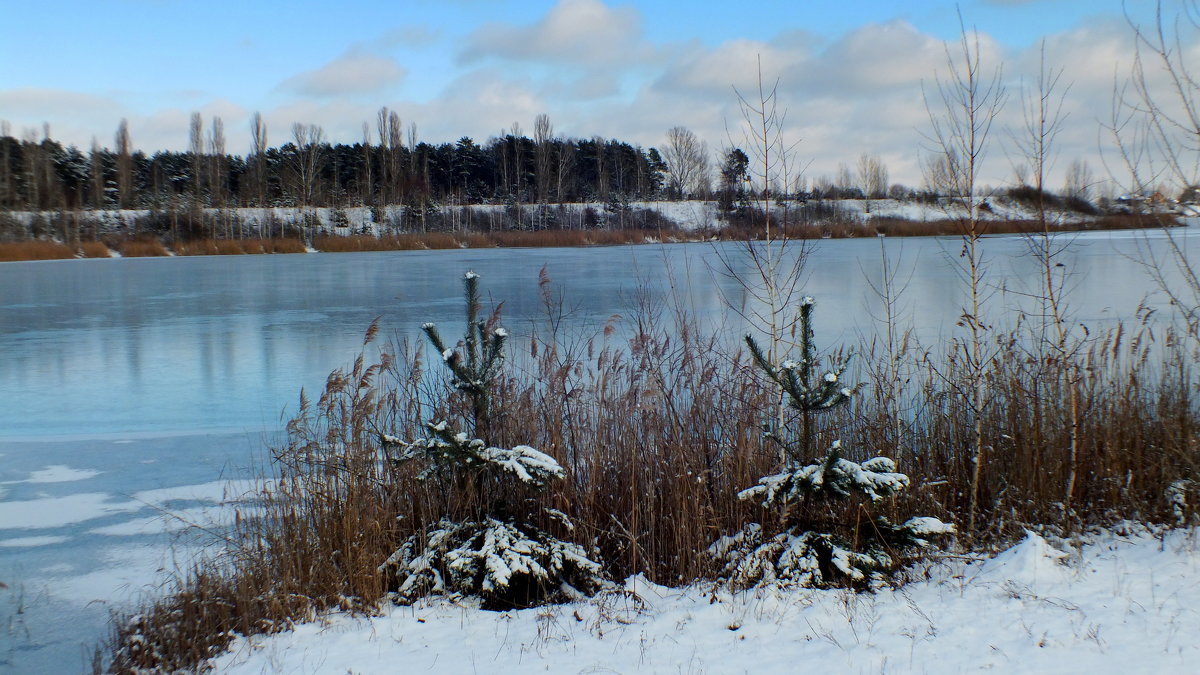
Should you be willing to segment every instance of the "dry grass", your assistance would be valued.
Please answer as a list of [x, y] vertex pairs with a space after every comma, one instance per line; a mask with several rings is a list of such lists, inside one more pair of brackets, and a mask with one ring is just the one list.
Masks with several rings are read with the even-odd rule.
[[287, 238], [277, 239], [198, 239], [179, 242], [174, 245], [175, 254], [183, 256], [208, 255], [276, 254], [281, 253], [303, 253], [307, 250], [301, 240]]
[[111, 252], [107, 246], [102, 242], [98, 241], [82, 241], [79, 246], [80, 255], [85, 258], [106, 258], [111, 257]]
[[[847, 217], [807, 222], [793, 223], [775, 229], [775, 236], [794, 239], [844, 238], [871, 237], [881, 235], [893, 237], [941, 236], [959, 236], [963, 234], [963, 222], [951, 219], [917, 221], [893, 217], [871, 217], [867, 222]], [[1126, 214], [1079, 220], [1055, 225], [1052, 230], [1059, 232], [1161, 228], [1179, 226], [1178, 222], [1170, 215], [1158, 214]], [[984, 235], [1022, 234], [1041, 233], [1043, 227], [1038, 220], [983, 220]], [[731, 225], [720, 229], [720, 236], [725, 239], [743, 240], [764, 238], [762, 227]]]
[[43, 260], [66, 259], [75, 257], [75, 252], [65, 245], [49, 241], [37, 240], [13, 243], [0, 243], [0, 261], [24, 261]]
[[[558, 334], [554, 295], [543, 287], [548, 316], [541, 333], [512, 348], [524, 354], [496, 390], [488, 440], [503, 447], [529, 443], [557, 458], [569, 477], [535, 500], [567, 513], [577, 525], [573, 538], [588, 545], [614, 580], [639, 572], [660, 583], [675, 584], [704, 578], [714, 572], [704, 549], [715, 539], [753, 521], [768, 523], [774, 516], [733, 496], [775, 468], [775, 450], [762, 438], [761, 425], [773, 412], [771, 393], [740, 347], [703, 334], [682, 308], [630, 307], [621, 340], [612, 325], [598, 326], [594, 335], [569, 340]], [[416, 479], [411, 468], [380, 462], [379, 430], [410, 439], [423, 435], [422, 421], [441, 418], [465, 425], [470, 405], [446, 387], [440, 373], [426, 374], [423, 350], [396, 344], [331, 375], [319, 400], [305, 404], [288, 427], [288, 443], [274, 452], [279, 479], [261, 519], [240, 521], [232, 535], [232, 554], [200, 565], [167, 597], [117, 625], [113, 651], [117, 670], [190, 668], [225, 646], [233, 633], [271, 632], [331, 607], [368, 611], [385, 590], [378, 566], [417, 525], [470, 506], [470, 489], [450, 500]], [[1069, 426], [1063, 368], [1037, 347], [1002, 350], [990, 372], [984, 433], [993, 447], [985, 462], [976, 532], [967, 533], [978, 545], [1005, 540], [1034, 525], [1065, 533], [1126, 518], [1168, 522], [1173, 517], [1163, 493], [1172, 481], [1200, 476], [1200, 414], [1194, 401], [1194, 356], [1177, 335], [1145, 325], [1118, 328], [1091, 341], [1082, 358], [1086, 375], [1078, 385], [1085, 411], [1079, 435], [1080, 477], [1068, 508], [1064, 506]], [[961, 357], [951, 345], [943, 350], [900, 350], [904, 380], [873, 371], [860, 374], [866, 385], [852, 408], [817, 419], [818, 448], [840, 438], [851, 459], [890, 455], [913, 478], [913, 489], [884, 506], [889, 516], [933, 515], [962, 524], [968, 506], [963, 486], [969, 484], [971, 419]], [[865, 345], [860, 363], [879, 364], [882, 358]], [[1021, 336], [996, 334], [998, 344], [1016, 344]], [[845, 513], [823, 513], [824, 519], [850, 517]]]
[[178, 242], [172, 247], [176, 255], [185, 256], [212, 255], [239, 255], [247, 252], [237, 240], [211, 239], [196, 239]]
[[115, 247], [122, 257], [148, 257], [167, 256], [170, 254], [159, 240], [155, 239], [137, 238], [139, 239], [129, 239], [119, 242]]
[[251, 245], [259, 247], [263, 253], [276, 254], [287, 254], [306, 253], [307, 249], [303, 241], [297, 238], [271, 238], [267, 239], [248, 240], [244, 245], [251, 246]]
[[[339, 252], [510, 247], [560, 247], [641, 243], [658, 240], [664, 236], [660, 231], [628, 230], [542, 230], [532, 231], [510, 230], [489, 232], [459, 233], [434, 232], [391, 235], [376, 237], [365, 235], [316, 237], [313, 241], [314, 248], [323, 252]], [[668, 230], [668, 237], [683, 239], [682, 235], [673, 230]]]

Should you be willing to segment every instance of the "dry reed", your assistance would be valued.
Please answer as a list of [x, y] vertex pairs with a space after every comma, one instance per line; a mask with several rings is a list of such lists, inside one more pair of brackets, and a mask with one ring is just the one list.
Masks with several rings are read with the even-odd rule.
[[75, 253], [71, 248], [55, 242], [39, 240], [12, 243], [0, 243], [0, 261], [24, 261], [66, 259], [75, 257]]
[[147, 257], [168, 256], [170, 254], [159, 240], [150, 238], [140, 238], [136, 239], [128, 239], [120, 242], [115, 247], [122, 257]]
[[[685, 312], [634, 306], [623, 323], [597, 327], [594, 335], [568, 341], [559, 334], [552, 293], [543, 288], [548, 318], [495, 392], [489, 440], [505, 447], [527, 443], [556, 457], [568, 471], [568, 479], [535, 500], [567, 513], [576, 524], [575, 539], [589, 547], [613, 580], [640, 572], [658, 583], [677, 584], [704, 578], [714, 571], [704, 549], [718, 537], [775, 516], [734, 496], [774, 468], [775, 449], [766, 445], [760, 426], [773, 409], [770, 390], [737, 346], [703, 333]], [[165, 598], [116, 624], [112, 651], [116, 671], [192, 668], [227, 645], [233, 633], [274, 632], [329, 608], [370, 611], [385, 589], [377, 567], [417, 525], [471, 506], [469, 490], [453, 502], [416, 479], [412, 469], [380, 462], [379, 431], [415, 439], [429, 418], [466, 423], [468, 403], [425, 370], [423, 352], [400, 344], [331, 374], [318, 401], [306, 402], [288, 426], [288, 443], [274, 451], [276, 480], [260, 519], [240, 520], [231, 535], [232, 553], [199, 565]], [[976, 532], [964, 533], [981, 545], [1009, 540], [1029, 526], [1067, 533], [1124, 519], [1170, 522], [1174, 516], [1164, 494], [1172, 482], [1200, 476], [1199, 415], [1194, 399], [1194, 356], [1173, 331], [1142, 325], [1117, 328], [1089, 342], [1084, 381], [1074, 382], [1038, 348], [1003, 350], [988, 375], [989, 400], [983, 426], [992, 448], [983, 467]], [[913, 480], [913, 489], [884, 506], [897, 519], [918, 513], [964, 523], [972, 414], [961, 391], [966, 367], [954, 351], [900, 350], [909, 377], [900, 379], [862, 372], [866, 385], [852, 408], [817, 419], [817, 448], [840, 438], [850, 460], [879, 455], [893, 457]], [[1079, 386], [1084, 413], [1079, 433], [1080, 475], [1070, 507], [1064, 506], [1070, 424], [1064, 406], [1066, 386]], [[997, 335], [1000, 344], [1017, 345], [1021, 335]], [[868, 345], [863, 363], [880, 361]]]
[[82, 257], [87, 258], [106, 258], [111, 257], [111, 252], [107, 246], [102, 242], [98, 241], [84, 241], [79, 244], [79, 250]]

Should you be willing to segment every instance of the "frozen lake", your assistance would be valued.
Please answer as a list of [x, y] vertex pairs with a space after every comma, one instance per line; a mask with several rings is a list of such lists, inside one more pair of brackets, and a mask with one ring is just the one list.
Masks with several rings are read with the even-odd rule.
[[[642, 283], [656, 302], [675, 294], [707, 321], [736, 337], [746, 328], [725, 303], [740, 302], [741, 288], [719, 272], [721, 254], [744, 266], [737, 244], [691, 244], [577, 249], [516, 249], [6, 263], [0, 266], [0, 579], [9, 588], [0, 590], [0, 671], [31, 673], [83, 670], [111, 609], [152, 589], [215, 538], [190, 525], [222, 522], [254, 507], [239, 501], [284, 417], [295, 409], [301, 387], [315, 395], [331, 369], [349, 364], [360, 349], [363, 332], [375, 317], [381, 317], [382, 335], [416, 335], [421, 322], [436, 321], [454, 336], [461, 327], [461, 275], [469, 269], [481, 273], [484, 293], [504, 305], [504, 321], [518, 346], [542, 315], [537, 273], [544, 266], [565, 296], [570, 330], [590, 333], [615, 314], [627, 316]], [[1163, 250], [1162, 233], [1080, 234], [1059, 260], [1068, 274], [1075, 319], [1095, 329], [1132, 316], [1140, 301], [1161, 305], [1163, 300], [1139, 262], [1139, 249]], [[816, 297], [819, 344], [853, 343], [875, 331], [870, 283], [882, 267], [879, 239], [815, 241], [808, 261], [804, 293]], [[888, 239], [885, 246], [907, 286], [901, 302], [920, 337], [929, 344], [954, 334], [964, 291], [953, 265], [962, 243], [955, 239]], [[1037, 270], [1021, 237], [995, 237], [984, 243], [994, 293], [990, 306], [1010, 313]]]

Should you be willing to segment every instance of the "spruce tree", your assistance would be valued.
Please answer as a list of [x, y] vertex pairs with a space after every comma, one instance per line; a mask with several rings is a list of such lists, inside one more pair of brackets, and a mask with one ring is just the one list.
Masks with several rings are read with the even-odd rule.
[[802, 428], [790, 436], [785, 429], [767, 431], [767, 438], [784, 446], [781, 471], [761, 478], [757, 484], [738, 493], [738, 499], [759, 501], [764, 508], [780, 511], [782, 530], [767, 534], [759, 523], [752, 523], [735, 535], [720, 538], [709, 550], [723, 566], [722, 576], [731, 586], [744, 587], [773, 582], [793, 583], [805, 586], [849, 585], [861, 588], [882, 580], [897, 566], [893, 553], [926, 546], [929, 538], [953, 533], [953, 526], [931, 517], [915, 517], [899, 525], [874, 512], [876, 504], [908, 487], [909, 481], [890, 458], [876, 457], [860, 464], [844, 458], [840, 441], [834, 441], [822, 458], [810, 456], [815, 443], [812, 416], [847, 404], [858, 389], [841, 384], [848, 360], [839, 360], [832, 370], [821, 374], [812, 325], [813, 299], [806, 296], [801, 303], [800, 359], [773, 364], [751, 336], [745, 338], [754, 362], [785, 395], [788, 407], [798, 412]]
[[433, 323], [424, 324], [422, 329], [451, 373], [451, 385], [467, 397], [470, 407], [470, 432], [457, 430], [446, 418], [426, 423], [428, 436], [409, 441], [386, 434], [380, 439], [388, 460], [398, 464], [417, 462], [423, 466], [416, 478], [431, 484], [445, 499], [446, 514], [407, 538], [379, 569], [390, 577], [392, 597], [403, 605], [430, 594], [474, 596], [480, 598], [485, 608], [498, 609], [532, 605], [593, 592], [603, 584], [600, 566], [577, 544], [561, 540], [537, 525], [536, 520], [555, 521], [568, 531], [574, 528], [565, 514], [552, 509], [539, 509], [534, 496], [566, 475], [559, 462], [526, 444], [507, 448], [491, 446], [484, 439], [490, 432], [492, 393], [502, 369], [507, 332], [478, 318], [479, 300], [478, 275], [469, 271], [464, 278], [468, 326], [460, 347], [447, 347]]

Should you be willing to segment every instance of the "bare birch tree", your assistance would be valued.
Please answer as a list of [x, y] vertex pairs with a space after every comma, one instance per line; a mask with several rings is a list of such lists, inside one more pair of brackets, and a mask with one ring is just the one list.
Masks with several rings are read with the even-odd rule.
[[668, 168], [670, 192], [674, 199], [686, 199], [690, 193], [697, 191], [706, 179], [708, 168], [707, 146], [690, 130], [680, 125], [667, 130], [667, 141], [662, 150], [662, 157]]
[[256, 111], [251, 118], [252, 160], [252, 178], [258, 207], [266, 207], [266, 179], [267, 175], [266, 158], [266, 152], [268, 145], [267, 127], [260, 113]]
[[534, 133], [536, 176], [536, 198], [539, 204], [548, 202], [554, 162], [552, 156], [553, 126], [548, 115], [540, 114], [535, 118]]
[[[1200, 42], [1200, 3], [1195, 0], [1179, 0], [1173, 16], [1164, 11], [1164, 3], [1159, 0], [1153, 22], [1144, 24], [1128, 19], [1133, 32], [1137, 51], [1128, 83], [1123, 86], [1114, 86], [1113, 109], [1109, 130], [1121, 163], [1127, 191], [1138, 194], [1146, 194], [1160, 185], [1180, 191], [1200, 183], [1200, 64], [1196, 62], [1197, 46]], [[1168, 251], [1163, 255], [1144, 245], [1141, 252], [1146, 268], [1156, 283], [1187, 322], [1191, 338], [1200, 341], [1200, 272], [1192, 262], [1182, 239], [1166, 228], [1165, 237]], [[1173, 269], [1179, 279], [1168, 279], [1167, 273]], [[1112, 166], [1109, 173], [1118, 174]]]
[[226, 140], [222, 118], [214, 116], [211, 123], [209, 141], [209, 166], [210, 194], [213, 205], [218, 209], [218, 218], [225, 229], [224, 235], [228, 238], [232, 238], [231, 220], [226, 210], [226, 187], [225, 182], [227, 178], [224, 171], [226, 148]]
[[990, 359], [988, 340], [989, 327], [983, 314], [986, 289], [982, 238], [986, 231], [986, 222], [981, 219], [979, 209], [982, 200], [978, 186], [979, 177], [989, 144], [990, 131], [1006, 99], [999, 66], [989, 72], [984, 70], [978, 32], [972, 29], [969, 33], [959, 14], [961, 36], [955, 53], [946, 45], [947, 77], [937, 76], [932, 92], [922, 91], [930, 125], [927, 137], [936, 159], [925, 164], [934, 170], [926, 175], [926, 181], [940, 193], [948, 195], [960, 228], [962, 243], [961, 253], [953, 259], [959, 266], [968, 291], [968, 298], [958, 324], [968, 330], [965, 340], [955, 341], [964, 365], [965, 391], [958, 391], [972, 419], [970, 492], [968, 496], [968, 536], [974, 536], [980, 489], [980, 478], [988, 447], [983, 436], [983, 418], [988, 401], [987, 387]]
[[[1043, 377], [1032, 378], [1034, 382], [1058, 385], [1066, 389], [1066, 419], [1068, 430], [1068, 458], [1062, 503], [1068, 515], [1073, 502], [1079, 464], [1079, 437], [1083, 412], [1080, 388], [1084, 364], [1080, 363], [1087, 331], [1071, 322], [1065, 295], [1068, 270], [1057, 262], [1073, 240], [1065, 235], [1053, 235], [1047, 204], [1046, 179], [1054, 164], [1056, 139], [1064, 127], [1067, 116], [1062, 109], [1070, 86], [1061, 84], [1063, 69], [1047, 65], [1044, 40], [1041, 46], [1038, 73], [1032, 84], [1022, 88], [1022, 128], [1013, 139], [1024, 160], [1030, 186], [1035, 190], [1038, 231], [1025, 236], [1029, 254], [1038, 263], [1040, 274], [1038, 291], [1030, 293], [1042, 304], [1034, 325], [1039, 332], [1036, 342], [1041, 351], [1033, 361], [1045, 372]], [[1035, 457], [1036, 481], [1044, 473], [1039, 457]], [[1031, 395], [1038, 397], [1043, 393], [1035, 391]]]
[[203, 206], [204, 148], [203, 127], [200, 112], [192, 112], [189, 124], [189, 148], [191, 164], [191, 174], [190, 179], [191, 194], [190, 207], [188, 211], [189, 228], [195, 231], [202, 216], [201, 210]]
[[114, 143], [116, 154], [116, 160], [119, 206], [123, 209], [133, 208], [133, 175], [130, 137], [127, 120], [122, 117], [115, 134]]
[[[750, 159], [748, 167], [754, 194], [758, 200], [758, 213], [763, 231], [763, 239], [747, 238], [738, 256], [720, 254], [721, 272], [735, 281], [742, 294], [740, 299], [725, 297], [726, 303], [750, 325], [765, 333], [767, 338], [766, 360], [773, 364], [781, 362], [785, 353], [798, 346], [801, 341], [797, 335], [802, 297], [805, 263], [809, 250], [804, 241], [792, 242], [787, 239], [785, 209], [782, 223], [776, 223], [772, 185], [790, 185], [795, 144], [785, 139], [787, 110], [779, 107], [778, 80], [768, 86], [763, 81], [760, 62], [757, 73], [757, 90], [748, 95], [734, 88], [742, 118], [742, 143]], [[787, 411], [786, 396], [782, 387], [776, 387], [775, 414], [767, 426], [767, 438], [778, 438], [784, 428]], [[811, 437], [813, 412], [806, 410], [801, 413], [806, 444]], [[788, 460], [788, 447], [780, 442], [776, 449], [780, 462]]]

